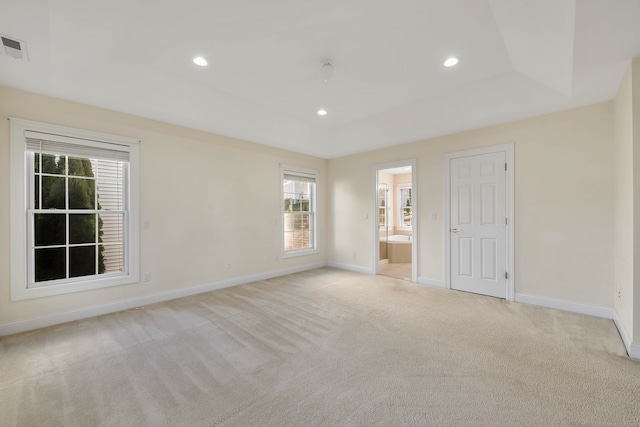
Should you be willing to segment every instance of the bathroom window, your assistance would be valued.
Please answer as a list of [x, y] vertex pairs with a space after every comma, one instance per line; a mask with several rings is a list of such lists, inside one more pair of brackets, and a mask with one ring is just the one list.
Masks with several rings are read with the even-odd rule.
[[137, 221], [136, 175], [132, 172], [137, 165], [137, 140], [111, 136], [16, 119], [12, 119], [12, 175], [22, 183], [16, 188], [25, 188], [19, 193], [16, 189], [13, 200], [15, 210], [13, 216], [12, 257], [12, 299], [25, 299], [136, 282], [138, 282], [136, 225]]
[[398, 227], [401, 229], [412, 229], [412, 219], [413, 215], [412, 204], [412, 188], [407, 186], [400, 186], [398, 190], [399, 192], [399, 204]]
[[388, 187], [386, 183], [381, 183], [378, 187], [378, 200], [377, 204], [378, 208], [378, 224], [379, 228], [386, 228], [387, 224], [387, 210], [388, 208], [387, 203], [387, 199]]
[[309, 170], [290, 167], [281, 167], [282, 178], [283, 222], [283, 257], [309, 254], [317, 252], [316, 225], [317, 221], [316, 208], [316, 198], [317, 172]]

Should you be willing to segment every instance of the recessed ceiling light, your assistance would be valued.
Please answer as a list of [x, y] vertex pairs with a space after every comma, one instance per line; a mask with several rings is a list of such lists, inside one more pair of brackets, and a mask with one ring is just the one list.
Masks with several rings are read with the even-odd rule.
[[324, 109], [319, 109], [317, 112], [317, 113], [319, 116], [323, 116], [327, 115], [327, 111]]
[[444, 62], [444, 66], [449, 67], [451, 67], [457, 64], [459, 61], [458, 59], [454, 57], [450, 57]]
[[192, 60], [195, 64], [203, 67], [208, 65], [208, 62], [202, 57], [196, 57]]

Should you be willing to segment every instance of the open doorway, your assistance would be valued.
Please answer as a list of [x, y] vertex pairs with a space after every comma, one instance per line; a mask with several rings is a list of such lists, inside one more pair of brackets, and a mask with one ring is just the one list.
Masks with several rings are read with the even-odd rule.
[[375, 273], [415, 282], [417, 281], [416, 255], [416, 215], [415, 160], [409, 160], [390, 164], [378, 165], [375, 170], [375, 197], [374, 251], [375, 256], [374, 263]]

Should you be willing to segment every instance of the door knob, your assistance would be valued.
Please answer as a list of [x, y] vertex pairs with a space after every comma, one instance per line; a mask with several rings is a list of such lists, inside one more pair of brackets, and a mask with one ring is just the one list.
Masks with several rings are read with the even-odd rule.
[[451, 231], [453, 233], [457, 233], [463, 230], [456, 228], [452, 228]]

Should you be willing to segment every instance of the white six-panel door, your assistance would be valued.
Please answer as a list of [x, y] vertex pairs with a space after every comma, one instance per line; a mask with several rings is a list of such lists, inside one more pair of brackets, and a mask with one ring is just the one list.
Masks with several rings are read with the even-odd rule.
[[451, 288], [471, 292], [503, 298], [506, 298], [507, 286], [506, 274], [507, 270], [506, 241], [506, 174], [505, 169], [506, 159], [505, 151], [450, 159], [450, 224], [449, 235]]

